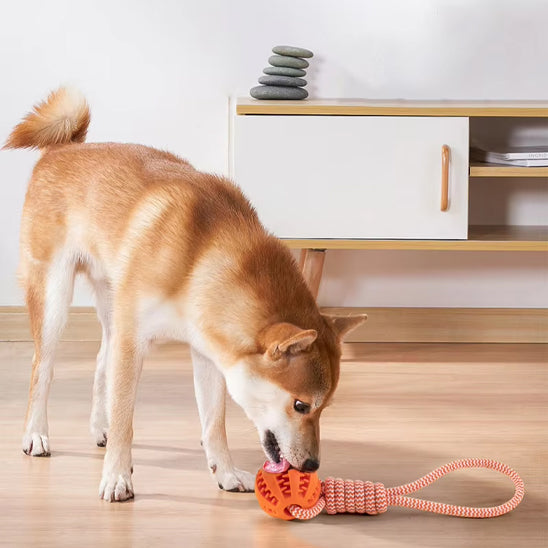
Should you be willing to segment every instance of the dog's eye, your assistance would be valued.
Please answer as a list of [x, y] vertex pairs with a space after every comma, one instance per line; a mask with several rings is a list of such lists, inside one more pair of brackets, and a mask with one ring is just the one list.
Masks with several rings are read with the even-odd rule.
[[293, 406], [295, 411], [301, 414], [308, 414], [310, 411], [310, 405], [303, 402], [299, 400], [295, 400], [294, 402], [294, 406]]

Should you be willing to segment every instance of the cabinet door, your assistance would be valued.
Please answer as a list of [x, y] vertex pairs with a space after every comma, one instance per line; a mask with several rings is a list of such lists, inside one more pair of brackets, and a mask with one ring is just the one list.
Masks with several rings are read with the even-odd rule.
[[[234, 178], [254, 205], [266, 227], [281, 238], [399, 239], [467, 239], [468, 193], [468, 118], [457, 117], [295, 116], [236, 116], [234, 146]], [[445, 144], [450, 148], [449, 164], [448, 209], [441, 212], [442, 174], [442, 148]]]

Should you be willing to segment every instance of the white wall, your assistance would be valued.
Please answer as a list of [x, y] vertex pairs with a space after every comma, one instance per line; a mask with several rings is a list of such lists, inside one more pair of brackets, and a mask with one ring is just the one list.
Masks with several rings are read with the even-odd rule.
[[[496, 99], [547, 99], [548, 71], [544, 70], [548, 51], [548, 3], [544, 1], [476, 0], [288, 0], [264, 2], [253, 0], [101, 0], [90, 2], [64, 0], [0, 2], [0, 140], [4, 140], [19, 118], [51, 89], [66, 81], [83, 89], [92, 106], [91, 141], [133, 141], [169, 149], [184, 156], [201, 169], [226, 173], [228, 164], [228, 97], [245, 96], [261, 73], [273, 44], [298, 44], [316, 51], [309, 74], [309, 89], [313, 97]], [[548, 306], [546, 258], [535, 254], [333, 252], [328, 255], [320, 302], [331, 305], [396, 306]], [[22, 304], [22, 295], [15, 282], [19, 217], [26, 185], [36, 154], [22, 151], [0, 152], [0, 305]], [[548, 186], [523, 182], [517, 222], [534, 224], [546, 218]], [[478, 186], [475, 213], [482, 222], [483, 210], [491, 210], [490, 193]], [[78, 287], [75, 304], [89, 304], [89, 295]], [[484, 222], [495, 222], [501, 213], [489, 214]], [[505, 188], [505, 196], [517, 190]]]

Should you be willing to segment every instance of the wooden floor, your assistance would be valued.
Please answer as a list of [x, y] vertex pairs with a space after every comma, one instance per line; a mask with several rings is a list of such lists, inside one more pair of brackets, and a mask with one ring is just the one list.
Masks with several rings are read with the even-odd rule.
[[[136, 499], [128, 503], [110, 504], [98, 500], [98, 488], [104, 449], [96, 448], [87, 429], [96, 342], [62, 342], [49, 407], [51, 458], [31, 458], [21, 453], [20, 442], [32, 350], [29, 342], [1, 342], [0, 347], [0, 421], [1, 443], [0, 490], [0, 544], [7, 546], [155, 546], [322, 547], [493, 547], [532, 548], [548, 546], [548, 403], [547, 349], [541, 345], [414, 345], [362, 344], [346, 345], [340, 385], [333, 406], [323, 414], [321, 477], [332, 475], [383, 482], [387, 487], [410, 481], [455, 458], [474, 456], [495, 458], [518, 470], [526, 482], [526, 498], [510, 515], [488, 520], [467, 520], [392, 508], [381, 516], [321, 516], [308, 523], [279, 522], [261, 513], [253, 494], [222, 493], [209, 476], [199, 442], [199, 426], [194, 401], [188, 348], [182, 345], [165, 345], [154, 348], [143, 372], [136, 414], [134, 455]], [[512, 483], [492, 472], [460, 471], [426, 489], [419, 495], [444, 502], [472, 505], [497, 505], [512, 496]], [[263, 461], [255, 430], [236, 406], [229, 404], [229, 437], [238, 466], [256, 471]]]

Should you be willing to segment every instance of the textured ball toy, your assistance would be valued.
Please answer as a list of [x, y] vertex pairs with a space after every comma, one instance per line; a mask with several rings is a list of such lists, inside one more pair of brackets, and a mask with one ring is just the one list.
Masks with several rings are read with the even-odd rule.
[[[387, 488], [381, 483], [377, 483], [329, 478], [321, 482], [316, 473], [306, 473], [291, 469], [280, 472], [269, 472], [270, 467], [268, 462], [256, 475], [255, 493], [261, 507], [268, 515], [285, 520], [301, 519], [306, 520], [315, 517], [325, 508], [328, 514], [345, 513], [354, 513], [374, 515], [385, 512], [389, 506], [398, 506], [453, 516], [475, 518], [488, 518], [503, 515], [514, 509], [521, 501], [524, 495], [524, 482], [514, 470], [503, 464], [489, 459], [464, 459], [455, 461], [440, 467], [415, 481], [401, 486]], [[408, 497], [407, 495], [425, 487], [453, 471], [466, 468], [483, 468], [498, 471], [511, 479], [515, 488], [514, 496], [505, 503], [495, 507], [473, 507], [459, 506]]]

